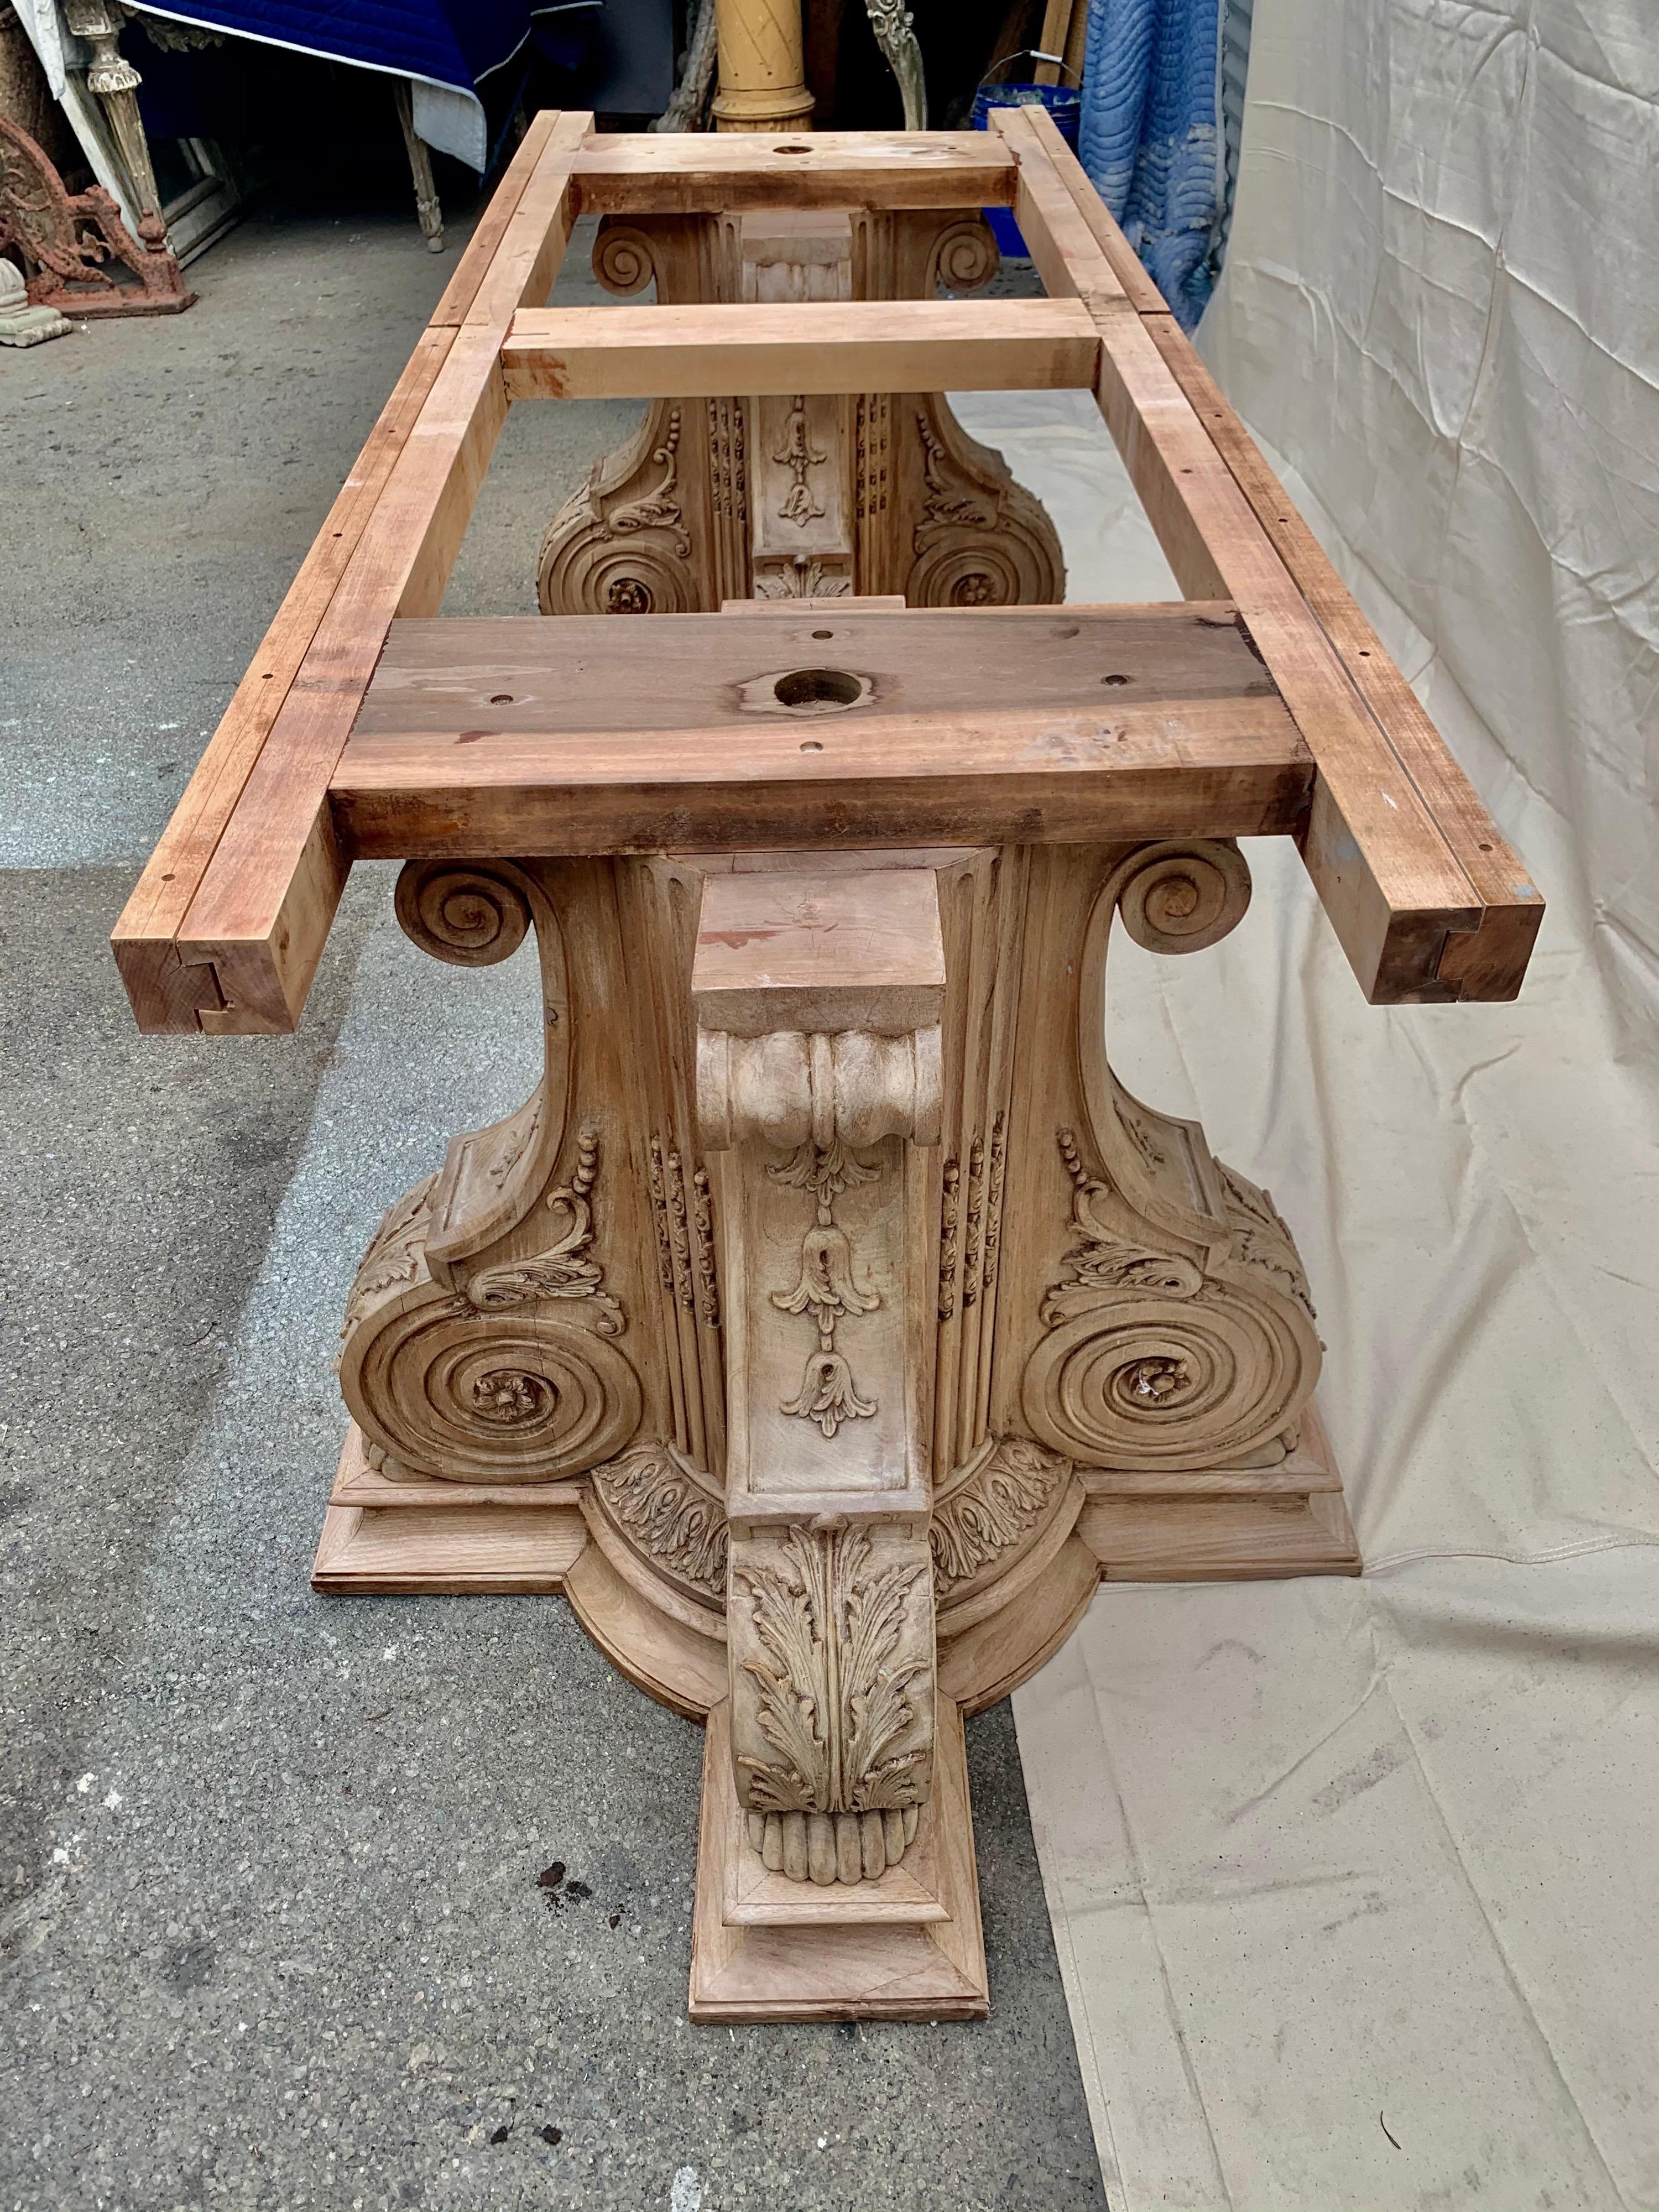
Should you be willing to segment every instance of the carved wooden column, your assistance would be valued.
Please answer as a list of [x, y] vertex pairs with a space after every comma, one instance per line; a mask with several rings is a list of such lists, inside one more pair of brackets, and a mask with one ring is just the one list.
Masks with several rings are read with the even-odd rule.
[[804, 82], [804, 54], [800, 0], [715, 0], [718, 51], [719, 88], [712, 106], [718, 131], [763, 132], [810, 130], [813, 98]]
[[[137, 96], [143, 78], [118, 47], [124, 10], [108, 0], [66, 0], [64, 16], [70, 31], [89, 44], [91, 55], [86, 74], [87, 87], [102, 103], [121, 161], [131, 182], [139, 223], [151, 215], [160, 227], [160, 198], [151, 156]], [[154, 243], [165, 246], [162, 236]]]

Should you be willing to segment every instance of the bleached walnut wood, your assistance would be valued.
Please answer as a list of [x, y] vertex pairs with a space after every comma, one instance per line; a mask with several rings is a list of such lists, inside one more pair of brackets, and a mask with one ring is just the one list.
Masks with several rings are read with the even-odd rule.
[[690, 2016], [702, 2022], [842, 2019], [973, 2020], [988, 2013], [988, 1999], [961, 1719], [953, 1704], [940, 1706], [933, 1803], [921, 1816], [930, 1826], [911, 1851], [926, 1881], [903, 1869], [854, 1887], [790, 1882], [794, 1897], [770, 1898], [791, 1910], [763, 1918], [745, 1910], [757, 1888], [752, 1851], [732, 1784], [728, 1711], [722, 1702], [709, 1715], [692, 1945]]
[[[1204, 952], [1239, 921], [1250, 889], [1238, 835], [1291, 834], [1374, 996], [1509, 995], [1534, 911], [1457, 771], [1386, 672], [1271, 483], [1038, 123], [990, 137], [810, 144], [647, 139], [596, 148], [583, 118], [538, 125], [404, 381], [118, 933], [118, 956], [147, 1025], [261, 1031], [292, 1023], [351, 860], [401, 857], [396, 911], [414, 942], [454, 965], [537, 960], [543, 1039], [518, 1110], [457, 1139], [386, 1215], [350, 1288], [338, 1365], [351, 1425], [314, 1570], [324, 1590], [559, 1592], [629, 1680], [710, 1729], [692, 1975], [696, 2018], [976, 2017], [986, 2002], [960, 1721], [1040, 1668], [1103, 1582], [1358, 1571], [1338, 1472], [1312, 1407], [1322, 1349], [1294, 1238], [1266, 1191], [1212, 1155], [1201, 1129], [1127, 1093], [1110, 1066], [1110, 943], [1118, 927], [1157, 956]], [[1090, 374], [1191, 601], [1158, 609], [1001, 605], [1039, 589], [1042, 535], [929, 394], [838, 393], [807, 374], [768, 390], [777, 316], [842, 315], [844, 359], [936, 284], [984, 270], [976, 205], [1010, 200], [1066, 308], [1045, 324], [1096, 349]], [[507, 400], [502, 356], [515, 311], [540, 298], [587, 195], [635, 217], [601, 235], [599, 263], [623, 291], [663, 272], [734, 321], [726, 396], [665, 393], [644, 436], [549, 532], [542, 602], [595, 611], [506, 623], [429, 621]], [[605, 611], [641, 603], [700, 609], [619, 629]], [[965, 342], [1007, 343], [994, 312]]]

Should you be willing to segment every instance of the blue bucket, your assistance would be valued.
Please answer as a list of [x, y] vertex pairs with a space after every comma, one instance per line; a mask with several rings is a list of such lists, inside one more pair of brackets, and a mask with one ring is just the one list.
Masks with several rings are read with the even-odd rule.
[[[1028, 82], [994, 83], [988, 76], [976, 92], [970, 116], [971, 128], [988, 129], [989, 112], [996, 107], [1038, 105], [1048, 111], [1067, 146], [1076, 150], [1080, 123], [1081, 88]], [[997, 206], [983, 211], [1002, 254], [1024, 258], [1028, 251], [1010, 209]], [[998, 68], [1024, 58], [1063, 64], [1059, 57], [1027, 50], [1007, 58]]]

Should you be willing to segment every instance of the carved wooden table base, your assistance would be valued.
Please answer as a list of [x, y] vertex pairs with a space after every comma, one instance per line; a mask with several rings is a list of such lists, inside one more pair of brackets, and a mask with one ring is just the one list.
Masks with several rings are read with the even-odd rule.
[[[1201, 951], [1237, 922], [1249, 888], [1235, 837], [1290, 836], [1366, 997], [1392, 1006], [1508, 999], [1519, 988], [1542, 913], [1539, 895], [1193, 351], [1048, 118], [1022, 107], [971, 133], [604, 137], [581, 115], [536, 118], [115, 930], [115, 955], [146, 1029], [240, 1036], [295, 1027], [354, 862], [396, 856], [403, 927], [441, 959], [482, 966], [537, 936], [545, 1066], [519, 1112], [468, 1135], [386, 1216], [352, 1287], [338, 1365], [351, 1423], [314, 1572], [324, 1590], [561, 1592], [623, 1672], [708, 1730], [691, 1995], [696, 2017], [963, 2016], [987, 2004], [961, 1722], [1039, 1668], [1108, 1580], [1357, 1572], [1340, 1483], [1311, 1404], [1322, 1352], [1296, 1248], [1267, 1194], [1212, 1157], [1201, 1130], [1127, 1095], [1107, 1060], [1109, 940], [1116, 924], [1158, 953]], [[1042, 512], [951, 433], [940, 391], [1091, 392], [1186, 597], [1156, 608], [994, 604], [1058, 599], [1057, 554]], [[549, 535], [540, 589], [562, 619], [439, 617], [467, 518], [511, 407], [587, 396], [643, 398], [658, 411]], [[574, 225], [601, 216], [600, 267], [619, 289], [657, 282], [656, 305], [552, 310], [544, 303]], [[940, 300], [989, 272], [976, 209], [1012, 208], [1049, 297]]]
[[314, 1574], [325, 1590], [563, 1589], [593, 1637], [636, 1683], [688, 1714], [710, 1717], [692, 2000], [696, 2017], [966, 2016], [986, 2006], [959, 1720], [1023, 1680], [1066, 1637], [1100, 1579], [1358, 1571], [1338, 1480], [1310, 1407], [1322, 1352], [1295, 1245], [1265, 1193], [1212, 1157], [1200, 1130], [1128, 1097], [1104, 1049], [1108, 942], [1115, 921], [1161, 952], [1209, 946], [1243, 913], [1249, 878], [1234, 844], [1195, 841], [788, 858], [410, 862], [397, 894], [404, 930], [441, 959], [482, 966], [537, 936], [545, 1015], [545, 1073], [516, 1115], [453, 1142], [443, 1168], [392, 1209], [363, 1261], [349, 1304], [338, 1371], [354, 1421]]

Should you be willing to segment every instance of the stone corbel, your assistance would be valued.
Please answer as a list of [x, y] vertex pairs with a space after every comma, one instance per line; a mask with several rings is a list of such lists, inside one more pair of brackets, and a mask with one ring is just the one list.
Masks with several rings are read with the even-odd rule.
[[732, 873], [707, 883], [692, 983], [698, 1026], [697, 1111], [703, 1146], [717, 1164], [727, 1322], [728, 1634], [733, 1779], [749, 1845], [769, 1872], [825, 1886], [879, 1878], [904, 1857], [931, 1790], [934, 1744], [933, 1596], [928, 1541], [933, 1182], [926, 1152], [939, 1144], [944, 955], [933, 871], [896, 869], [867, 874]]

